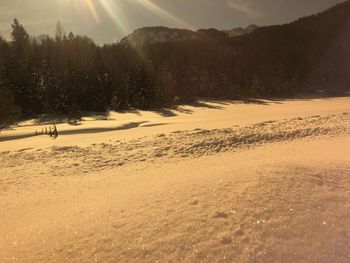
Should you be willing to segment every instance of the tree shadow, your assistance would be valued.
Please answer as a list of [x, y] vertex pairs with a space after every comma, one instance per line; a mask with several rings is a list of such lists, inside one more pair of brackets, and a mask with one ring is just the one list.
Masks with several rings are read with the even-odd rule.
[[102, 120], [111, 120], [110, 117], [110, 112], [106, 111], [104, 112], [83, 112], [82, 114], [83, 118], [86, 117], [92, 118], [97, 121]]
[[12, 120], [0, 121], [0, 134], [1, 132], [1, 131], [5, 131], [5, 130], [9, 131], [10, 130], [14, 130], [18, 127], [20, 126], [18, 124], [19, 120], [15, 119]]
[[[53, 124], [51, 123], [59, 124], [66, 123], [71, 124], [70, 121], [69, 115], [67, 114], [60, 115], [56, 114], [43, 114], [36, 117], [35, 118], [33, 122], [33, 125], [28, 125], [30, 126], [43, 125]], [[84, 118], [90, 118], [94, 119], [92, 121], [106, 120], [110, 120], [110, 113], [106, 111], [107, 112], [82, 112], [81, 115], [81, 120], [84, 121]]]
[[202, 101], [209, 102], [209, 103], [213, 103], [225, 106], [229, 105], [233, 103], [233, 100], [221, 99], [203, 98]]
[[173, 110], [165, 108], [160, 108], [162, 109], [155, 109], [150, 111], [153, 112], [163, 117], [174, 117], [178, 115], [173, 111]]
[[146, 128], [153, 127], [162, 126], [169, 125], [169, 123], [152, 123], [150, 124], [146, 124], [139, 127]]
[[244, 104], [250, 104], [263, 105], [267, 105], [271, 104], [270, 102], [265, 100], [259, 99], [255, 99], [249, 98], [251, 99], [247, 99], [240, 101]]
[[201, 108], [216, 109], [220, 110], [224, 108], [220, 105], [212, 105], [207, 103], [207, 101], [196, 101], [188, 105], [198, 108]]
[[141, 114], [139, 110], [135, 109], [125, 109], [123, 110], [118, 110], [117, 113], [124, 114], [128, 113], [138, 115], [136, 116], [141, 116]]
[[246, 98], [244, 99], [233, 99], [229, 100], [223, 99], [224, 100], [209, 99], [207, 100], [206, 98], [205, 102], [208, 102], [217, 104], [225, 106], [239, 104], [250, 104], [263, 105], [278, 104], [282, 104], [283, 99], [262, 98]]
[[[289, 101], [308, 101], [316, 99], [330, 100], [330, 99], [338, 97], [350, 97], [350, 93], [345, 93], [333, 95], [325, 93], [314, 93], [312, 94], [301, 94], [292, 96], [278, 97], [266, 97], [239, 99], [202, 98], [199, 99], [191, 103], [183, 103], [167, 108], [151, 109], [150, 112], [153, 112], [163, 117], [174, 117], [179, 115], [177, 114], [193, 114], [195, 110], [192, 108], [203, 108], [219, 110], [224, 110], [225, 106], [240, 104], [251, 104], [268, 106], [274, 104], [283, 104]], [[68, 123], [68, 115], [50, 114], [42, 114], [44, 115], [34, 116], [19, 117], [12, 121], [7, 123], [0, 123], [0, 130], [6, 130], [15, 129], [20, 126], [27, 126], [48, 125], [53, 123], [57, 124]], [[106, 121], [111, 120], [110, 112], [106, 111], [107, 112], [82, 112], [83, 120], [84, 122], [84, 118], [92, 118], [88, 121]], [[123, 114], [130, 113], [141, 117], [141, 111], [136, 109], [126, 109], [117, 111], [117, 113]], [[27, 121], [31, 122], [23, 125], [19, 124]]]
[[224, 106], [239, 104], [250, 104], [263, 105], [278, 104], [282, 104], [283, 99], [262, 98], [258, 98], [226, 99], [220, 99], [204, 98], [188, 105], [195, 107], [200, 107], [212, 109], [218, 109], [220, 110], [224, 108]]
[[193, 110], [182, 108], [181, 106], [177, 106], [175, 109], [177, 112], [185, 114], [193, 114]]
[[48, 114], [47, 114], [43, 114], [36, 117], [33, 122], [33, 126], [40, 125], [47, 125], [53, 123], [54, 123], [58, 124], [67, 122], [68, 118], [67, 115]]
[[275, 104], [281, 104], [281, 102], [276, 100], [272, 102], [267, 99], [256, 99], [250, 98], [252, 99], [237, 100], [211, 99], [203, 98], [191, 103], [185, 104], [181, 104], [177, 105], [172, 108], [168, 108], [152, 109], [151, 112], [158, 114], [163, 117], [174, 117], [178, 115], [177, 113], [189, 114], [193, 114], [195, 112], [190, 109], [184, 107], [189, 106], [195, 108], [203, 108], [219, 110], [224, 110], [224, 106], [232, 105], [237, 104], [247, 104], [268, 105], [272, 103]]

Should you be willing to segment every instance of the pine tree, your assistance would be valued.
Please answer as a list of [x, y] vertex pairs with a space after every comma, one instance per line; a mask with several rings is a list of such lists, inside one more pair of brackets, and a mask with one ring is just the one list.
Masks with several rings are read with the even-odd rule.
[[8, 66], [10, 69], [10, 74], [8, 82], [9, 86], [15, 97], [16, 104], [21, 106], [23, 113], [31, 114], [39, 111], [38, 98], [37, 94], [36, 85], [33, 78], [34, 73], [32, 67], [33, 59], [31, 42], [29, 34], [27, 32], [17, 19], [15, 19], [12, 25], [12, 31], [11, 35], [12, 41], [10, 44], [11, 52], [11, 61]]
[[3, 85], [1, 79], [0, 80], [0, 128], [4, 125], [14, 117], [20, 113], [20, 109], [19, 107], [15, 105], [14, 98], [10, 90]]

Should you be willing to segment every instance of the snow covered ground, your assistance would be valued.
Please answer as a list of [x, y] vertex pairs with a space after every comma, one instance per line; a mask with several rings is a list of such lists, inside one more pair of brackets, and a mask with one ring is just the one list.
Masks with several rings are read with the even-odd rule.
[[172, 110], [150, 112], [112, 113], [108, 116], [90, 117], [77, 126], [62, 123], [57, 125], [60, 135], [56, 141], [44, 136], [32, 136], [43, 127], [42, 120], [31, 120], [0, 134], [0, 208], [0, 262], [9, 262], [350, 262], [350, 98], [328, 99], [276, 101], [253, 101], [249, 103], [206, 101]]

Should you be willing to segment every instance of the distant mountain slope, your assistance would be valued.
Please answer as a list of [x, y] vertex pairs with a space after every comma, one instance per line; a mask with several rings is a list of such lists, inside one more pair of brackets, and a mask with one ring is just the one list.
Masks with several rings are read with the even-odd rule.
[[134, 32], [120, 41], [120, 45], [127, 45], [129, 44], [142, 46], [147, 45], [158, 43], [162, 43], [170, 41], [175, 41], [186, 40], [195, 38], [195, 32], [185, 29], [168, 28], [166, 27], [161, 26], [157, 27], [146, 27], [135, 30]]
[[[317, 14], [302, 18], [290, 23], [282, 25], [262, 27], [257, 29], [250, 34], [239, 37], [234, 40], [242, 48], [242, 52], [255, 60], [259, 66], [255, 69], [255, 74], [267, 74], [263, 71], [267, 68], [275, 68], [271, 72], [271, 78], [276, 78], [276, 71], [284, 71], [284, 80], [297, 81], [298, 86], [297, 90], [303, 92], [312, 90], [313, 91], [322, 89], [326, 92], [333, 92], [349, 90], [350, 50], [350, 1], [348, 0]], [[282, 92], [277, 89], [276, 93]]]
[[88, 37], [72, 34], [61, 36], [36, 38], [29, 35], [18, 21], [14, 20], [12, 35], [14, 39], [10, 41], [0, 40], [0, 87], [2, 94], [0, 101], [9, 102], [13, 99], [12, 106], [19, 106], [23, 114], [62, 113], [79, 116], [79, 111], [122, 110], [133, 108], [140, 109], [148, 109], [171, 106], [175, 104], [192, 102], [199, 97], [234, 99], [245, 99], [255, 97], [289, 97], [302, 93], [313, 93], [320, 90], [331, 94], [349, 92], [350, 80], [350, 0], [348, 0], [320, 13], [299, 19], [289, 24], [260, 27], [249, 26], [246, 30], [247, 34], [240, 35], [242, 30], [234, 30], [229, 33], [213, 29], [203, 29], [196, 31], [158, 27], [143, 28], [136, 31], [119, 43], [100, 46], [95, 44]]
[[240, 27], [234, 28], [230, 30], [222, 30], [230, 37], [232, 37], [244, 35], [252, 32], [259, 28], [259, 26], [255, 25], [250, 25], [245, 28]]
[[[204, 29], [196, 31], [164, 28], [152, 28], [140, 29], [129, 36], [126, 41], [134, 40], [141, 47], [133, 55], [143, 54], [143, 60], [151, 65], [146, 65], [155, 78], [157, 89], [165, 93], [161, 97], [178, 98], [183, 101], [190, 101], [196, 97], [215, 97], [234, 98], [268, 96], [291, 96], [298, 93], [314, 92], [321, 89], [330, 93], [348, 91], [350, 82], [349, 66], [350, 62], [349, 40], [350, 24], [350, 1], [348, 0], [317, 14], [302, 18], [287, 24], [261, 27], [249, 26], [244, 34], [232, 37], [228, 35], [242, 34], [236, 29], [230, 33], [212, 29]], [[128, 48], [125, 52], [131, 52]]]
[[121, 45], [126, 45], [130, 44], [140, 46], [149, 45], [159, 43], [163, 43], [173, 41], [181, 41], [188, 40], [201, 39], [203, 36], [215, 39], [224, 39], [230, 37], [234, 37], [239, 36], [250, 33], [256, 30], [259, 27], [255, 25], [251, 25], [245, 28], [234, 28], [230, 30], [220, 30], [212, 28], [208, 29], [200, 29], [196, 31], [193, 31], [185, 29], [170, 28], [161, 26], [155, 27], [147, 27], [141, 28], [136, 30], [128, 36], [122, 39], [120, 42]]

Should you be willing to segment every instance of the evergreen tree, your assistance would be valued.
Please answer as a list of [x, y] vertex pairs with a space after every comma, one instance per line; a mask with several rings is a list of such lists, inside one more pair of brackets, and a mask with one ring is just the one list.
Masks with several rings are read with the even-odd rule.
[[12, 31], [11, 36], [12, 40], [10, 44], [11, 59], [8, 65], [9, 69], [9, 75], [8, 84], [15, 97], [16, 104], [20, 105], [23, 113], [36, 113], [40, 111], [37, 92], [33, 77], [34, 74], [32, 66], [33, 66], [32, 61], [34, 59], [32, 55], [32, 49], [30, 37], [24, 28], [16, 18], [12, 25]]
[[4, 86], [0, 79], [0, 128], [4, 125], [14, 117], [20, 113], [20, 109], [19, 107], [15, 105], [14, 98], [10, 90]]
[[[348, 86], [338, 87], [325, 72], [329, 72], [324, 61], [320, 69], [320, 62], [333, 42], [339, 41], [338, 36], [339, 32], [347, 33], [350, 14], [350, 0], [321, 13], [285, 25], [262, 27], [249, 34], [230, 38], [223, 33], [213, 29], [196, 32], [186, 31], [191, 37], [186, 40], [151, 44], [135, 48], [121, 43], [101, 46], [96, 45], [89, 37], [67, 33], [58, 21], [53, 38], [47, 35], [32, 38], [16, 18], [12, 25], [11, 41], [7, 42], [0, 37], [0, 97], [2, 116], [10, 115], [18, 110], [17, 104], [24, 114], [57, 113], [79, 116], [82, 111], [104, 111], [110, 109], [118, 110], [130, 108], [149, 109], [155, 107], [169, 106], [179, 103], [191, 102], [197, 97], [239, 98], [265, 96], [289, 96], [302, 91], [312, 91], [316, 88], [308, 88], [306, 84], [312, 72], [319, 68], [318, 76], [326, 92], [339, 90], [344, 91]], [[332, 75], [337, 74], [337, 69], [332, 69]], [[344, 65], [343, 76], [348, 73]], [[150, 29], [156, 33], [158, 28]]]
[[144, 67], [138, 67], [140, 68], [133, 69], [128, 77], [127, 82], [127, 89], [129, 93], [129, 100], [130, 106], [134, 108], [145, 109], [149, 109], [153, 107], [155, 101], [156, 95], [153, 83], [149, 73]]

